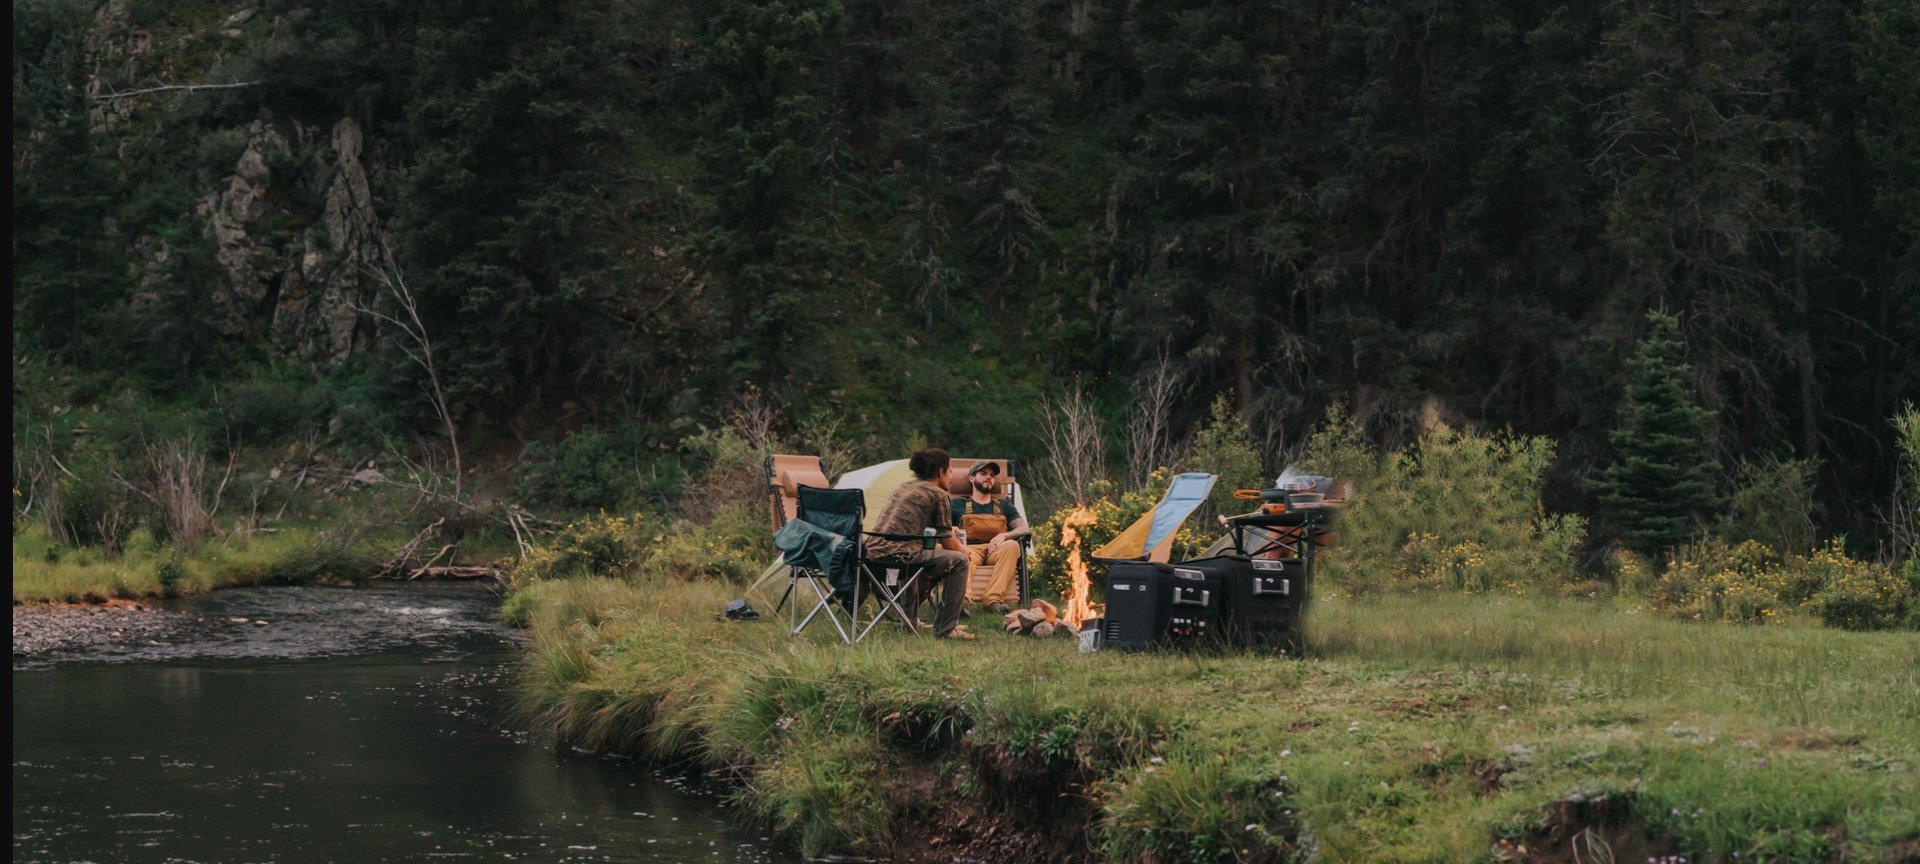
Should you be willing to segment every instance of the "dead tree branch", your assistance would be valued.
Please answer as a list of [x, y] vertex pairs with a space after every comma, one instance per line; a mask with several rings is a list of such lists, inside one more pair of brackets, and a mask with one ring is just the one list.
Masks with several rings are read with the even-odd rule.
[[[366, 268], [387, 290], [399, 310], [399, 314], [391, 315], [367, 305], [360, 306], [360, 312], [399, 328], [412, 344], [396, 341], [402, 353], [423, 370], [427, 378], [426, 394], [442, 424], [453, 462], [453, 499], [460, 500], [464, 470], [457, 426], [444, 391], [429, 335], [419, 312], [417, 300], [397, 267]], [[392, 257], [389, 249], [384, 256], [391, 263]]]
[[112, 101], [162, 93], [182, 93], [204, 91], [239, 89], [260, 85], [263, 81], [251, 81], [208, 84], [167, 84], [134, 90], [94, 94], [92, 98], [97, 101]]

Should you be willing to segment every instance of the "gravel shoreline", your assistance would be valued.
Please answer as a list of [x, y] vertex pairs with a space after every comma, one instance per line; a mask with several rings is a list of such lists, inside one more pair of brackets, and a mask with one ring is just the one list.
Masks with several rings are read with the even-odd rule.
[[38, 655], [112, 646], [153, 644], [200, 620], [204, 616], [155, 609], [138, 603], [116, 603], [107, 605], [34, 604], [13, 606], [12, 633], [13, 654], [16, 659]]

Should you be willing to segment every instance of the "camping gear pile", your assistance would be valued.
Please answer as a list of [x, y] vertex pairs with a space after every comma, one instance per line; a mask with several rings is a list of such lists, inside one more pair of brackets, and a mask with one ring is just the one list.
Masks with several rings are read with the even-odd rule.
[[[1329, 498], [1335, 487], [1331, 478], [1303, 475], [1290, 468], [1270, 489], [1237, 491], [1235, 497], [1262, 502], [1258, 511], [1224, 518], [1228, 534], [1201, 556], [1181, 562], [1168, 562], [1172, 534], [1212, 488], [1212, 475], [1180, 475], [1161, 504], [1135, 524], [1146, 525], [1140, 547], [1109, 545], [1095, 554], [1112, 562], [1107, 575], [1107, 607], [1102, 620], [1082, 623], [1098, 627], [1100, 644], [1127, 649], [1219, 646], [1274, 649], [1297, 654], [1304, 641], [1304, 610], [1310, 596], [1315, 549], [1329, 539], [1327, 524], [1345, 497]], [[1114, 561], [1113, 552], [1137, 555]]]
[[[1079, 637], [1082, 650], [1225, 647], [1276, 649], [1295, 654], [1303, 643], [1304, 612], [1310, 596], [1316, 549], [1330, 541], [1329, 522], [1346, 497], [1332, 478], [1307, 475], [1290, 468], [1268, 489], [1236, 491], [1235, 498], [1260, 502], [1257, 511], [1221, 519], [1226, 534], [1198, 556], [1178, 563], [1169, 561], [1179, 527], [1208, 499], [1217, 478], [1204, 472], [1176, 475], [1160, 502], [1089, 557], [1108, 563], [1105, 610], [1094, 608], [1077, 542], [1068, 561], [1077, 573], [1064, 609], [1028, 595], [1027, 540], [1022, 539], [1018, 589], [1023, 606], [1005, 615], [1004, 630], [1017, 635]], [[844, 643], [861, 642], [880, 622], [891, 619], [912, 633], [922, 628], [908, 613], [915, 592], [925, 592], [920, 562], [870, 559], [859, 540], [866, 536], [918, 540], [929, 550], [943, 535], [903, 538], [872, 533], [872, 518], [893, 489], [912, 478], [903, 459], [849, 471], [830, 487], [816, 457], [772, 456], [766, 466], [775, 542], [782, 552], [748, 593], [787, 582], [773, 609], [796, 635], [817, 621], [826, 621]], [[955, 459], [946, 482], [955, 497], [968, 492], [967, 472], [982, 460], [998, 463], [1005, 481], [999, 492], [1024, 512], [1012, 460]], [[990, 575], [991, 567], [976, 567], [970, 575], [975, 582]]]

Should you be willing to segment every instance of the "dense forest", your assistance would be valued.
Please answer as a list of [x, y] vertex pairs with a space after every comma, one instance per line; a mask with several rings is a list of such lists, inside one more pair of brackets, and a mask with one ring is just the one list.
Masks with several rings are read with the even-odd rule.
[[1548, 495], [1555, 507], [1592, 512], [1627, 397], [1629, 360], [1659, 311], [1672, 314], [1723, 490], [1747, 464], [1809, 459], [1828, 530], [1872, 536], [1895, 480], [1891, 418], [1920, 391], [1920, 5], [1907, 0], [1282, 0], [1272, 3], [1049, 0], [795, 0], [210, 2], [23, 0], [13, 5], [13, 318], [15, 455], [70, 405], [186, 406], [216, 444], [434, 439], [443, 425], [465, 443], [475, 473], [535, 464], [649, 479], [659, 488], [553, 487], [577, 507], [671, 493], [675, 455], [691, 435], [748, 406], [791, 442], [832, 435], [862, 455], [891, 456], [913, 443], [1039, 457], [1049, 405], [1092, 404], [1113, 466], [1164, 463], [1222, 395], [1273, 460], [1293, 451], [1338, 403], [1376, 443], [1402, 445], [1435, 420], [1557, 439]]

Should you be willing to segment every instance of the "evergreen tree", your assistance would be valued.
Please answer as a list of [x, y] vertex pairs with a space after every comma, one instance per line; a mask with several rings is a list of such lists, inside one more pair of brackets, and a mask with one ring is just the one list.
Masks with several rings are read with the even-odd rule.
[[1595, 483], [1602, 505], [1602, 515], [1615, 525], [1626, 548], [1654, 560], [1690, 536], [1694, 522], [1718, 505], [1712, 487], [1713, 467], [1707, 455], [1707, 412], [1697, 404], [1677, 316], [1656, 310], [1647, 316], [1652, 328], [1636, 349], [1629, 380], [1624, 425], [1613, 433], [1616, 460], [1605, 468]]

